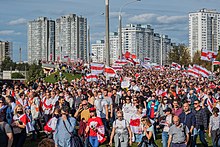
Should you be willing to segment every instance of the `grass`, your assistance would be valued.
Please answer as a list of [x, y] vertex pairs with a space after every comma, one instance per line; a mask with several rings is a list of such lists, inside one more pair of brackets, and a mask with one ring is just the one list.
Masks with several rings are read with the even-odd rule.
[[[61, 79], [61, 80], [65, 78], [66, 80], [67, 78], [68, 82], [70, 82], [75, 79], [77, 78], [80, 79], [81, 78], [81, 74], [73, 74], [65, 72], [62, 72], [62, 77], [60, 78], [59, 73], [60, 72], [56, 72], [48, 76], [44, 79], [46, 83], [47, 82], [50, 83], [54, 83], [58, 81], [59, 79]], [[57, 79], [56, 80], [55, 75], [57, 75]]]
[[[41, 138], [36, 140], [37, 141], [31, 141], [30, 138], [31, 136], [28, 137], [24, 145], [24, 147], [37, 147], [39, 142], [45, 137], [43, 134]], [[212, 142], [210, 136], [209, 138], [207, 134], [206, 136], [207, 136], [206, 140], [208, 143], [209, 147], [213, 146], [212, 145]], [[156, 142], [156, 144], [159, 146], [157, 147], [162, 147], [161, 139], [157, 139]], [[199, 139], [199, 136], [197, 139], [197, 147], [203, 147]], [[107, 147], [105, 146], [109, 144], [107, 143], [104, 144], [99, 146], [102, 147]], [[131, 147], [137, 147], [137, 144], [135, 143], [133, 143]], [[161, 134], [160, 135], [159, 133], [158, 138], [161, 138]]]

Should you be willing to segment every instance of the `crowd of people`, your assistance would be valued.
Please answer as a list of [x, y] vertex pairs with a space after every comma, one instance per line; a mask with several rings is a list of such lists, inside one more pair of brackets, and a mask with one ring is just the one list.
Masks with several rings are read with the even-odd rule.
[[[38, 146], [75, 147], [97, 147], [104, 143], [110, 146], [125, 147], [132, 145], [140, 147], [152, 147], [161, 146], [154, 142], [160, 138], [163, 147], [177, 147], [196, 146], [198, 137], [204, 147], [208, 147], [206, 134], [210, 135], [213, 147], [219, 147], [218, 143], [220, 132], [220, 118], [219, 114], [220, 104], [220, 82], [218, 76], [211, 80], [206, 77], [201, 76], [197, 77], [190, 76], [181, 70], [172, 70], [168, 67], [161, 70], [150, 69], [146, 69], [140, 66], [124, 66], [122, 71], [117, 71], [117, 76], [108, 78], [104, 74], [100, 74], [97, 80], [88, 82], [84, 76], [80, 79], [76, 79], [69, 82], [64, 79], [60, 80], [56, 83], [46, 83], [42, 80], [38, 80], [32, 86], [14, 82], [12, 85], [4, 84], [1, 89], [0, 106], [0, 147], [22, 147], [29, 133], [33, 141], [40, 137], [43, 130], [48, 138], [43, 140]], [[83, 74], [90, 73], [89, 69], [84, 68]], [[127, 87], [121, 86], [124, 81], [128, 82]]]

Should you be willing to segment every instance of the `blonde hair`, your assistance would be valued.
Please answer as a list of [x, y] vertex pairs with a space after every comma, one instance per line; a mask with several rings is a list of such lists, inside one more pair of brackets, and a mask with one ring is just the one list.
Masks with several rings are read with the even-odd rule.
[[15, 107], [14, 111], [14, 115], [17, 115], [17, 109], [20, 108], [21, 108], [24, 114], [24, 107], [20, 104], [19, 104]]

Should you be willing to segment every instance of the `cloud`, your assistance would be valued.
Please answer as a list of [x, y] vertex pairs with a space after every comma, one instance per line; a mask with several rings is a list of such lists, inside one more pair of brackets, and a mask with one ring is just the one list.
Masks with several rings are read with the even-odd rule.
[[106, 38], [104, 38], [105, 32], [98, 32], [100, 33], [96, 32], [98, 33], [92, 33], [90, 39], [91, 37], [91, 43], [94, 43], [98, 40], [102, 40]]
[[136, 15], [130, 18], [129, 19], [130, 22], [135, 23], [133, 22], [138, 23], [149, 23], [150, 21], [150, 23], [154, 22], [156, 17], [157, 17], [157, 14], [150, 13], [146, 13], [144, 14]]
[[187, 22], [187, 16], [184, 15], [176, 16], [161, 15], [153, 13], [143, 13], [145, 14], [136, 15], [130, 18], [129, 21], [132, 23], [140, 23], [157, 24], [182, 24]]
[[13, 20], [8, 23], [10, 25], [22, 25], [27, 23], [27, 20], [23, 18], [18, 18], [20, 19]]
[[0, 35], [21, 35], [21, 33], [20, 32], [16, 32], [13, 30], [2, 30], [1, 32], [0, 30]]
[[[110, 14], [110, 18], [118, 18], [119, 16], [119, 12], [110, 12], [109, 16]], [[124, 17], [128, 16], [125, 12], [121, 12], [122, 17]]]

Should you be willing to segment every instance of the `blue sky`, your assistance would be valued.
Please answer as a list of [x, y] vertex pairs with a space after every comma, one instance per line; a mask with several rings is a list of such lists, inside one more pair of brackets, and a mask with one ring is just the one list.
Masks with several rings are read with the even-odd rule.
[[[102, 14], [105, 10], [105, 0], [0, 0], [0, 40], [13, 42], [13, 60], [18, 61], [19, 59], [19, 47], [22, 47], [22, 59], [27, 61], [27, 22], [40, 16], [44, 16], [52, 19], [56, 19], [62, 15], [73, 13], [84, 16], [84, 17], [88, 18], [88, 24], [90, 24], [91, 32], [91, 41], [94, 42], [98, 39], [102, 39], [105, 33], [105, 18]], [[138, 24], [150, 24], [154, 28], [155, 32], [168, 35], [172, 40], [172, 42], [188, 44], [188, 13], [197, 11], [202, 8], [215, 9], [220, 13], [220, 0], [144, 0], [128, 5], [122, 9], [123, 21], [123, 25], [129, 23]], [[120, 7], [131, 0], [110, 0], [110, 31], [117, 31], [118, 25], [118, 14]]]

